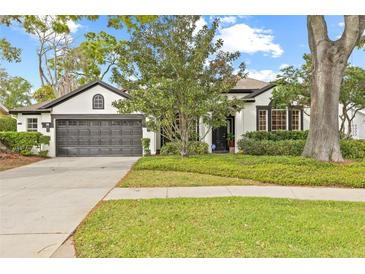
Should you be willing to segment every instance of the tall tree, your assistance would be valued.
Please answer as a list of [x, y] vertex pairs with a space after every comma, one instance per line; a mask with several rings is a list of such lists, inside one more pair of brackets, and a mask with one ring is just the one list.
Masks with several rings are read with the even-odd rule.
[[197, 121], [200, 117], [204, 123], [210, 127], [220, 126], [226, 123], [226, 116], [243, 108], [242, 101], [235, 99], [229, 100], [224, 93], [229, 91], [243, 75], [245, 67], [241, 63], [238, 75], [234, 74], [233, 62], [239, 57], [239, 52], [229, 53], [220, 51], [223, 45], [222, 39], [215, 42], [214, 38], [218, 28], [218, 20], [214, 21], [211, 27], [205, 26], [199, 30], [196, 24], [200, 16], [163, 16], [156, 21], [142, 26], [133, 32], [127, 50], [127, 61], [124, 56], [119, 64], [120, 69], [113, 69], [113, 81], [130, 90], [132, 100], [121, 100], [113, 104], [123, 113], [135, 112], [143, 112], [147, 117], [148, 128], [159, 132], [168, 139], [177, 143], [182, 156], [187, 156], [189, 141], [196, 138], [196, 131]]
[[7, 74], [4, 69], [0, 69], [0, 102], [4, 105], [9, 109], [29, 105], [31, 102], [31, 85], [28, 81], [21, 77], [12, 77]]
[[340, 96], [340, 100], [342, 107], [342, 112], [340, 116], [341, 119], [340, 132], [350, 138], [352, 135], [353, 121], [358, 111], [365, 108], [365, 70], [359, 67], [348, 66], [346, 69], [344, 78], [341, 87]]
[[[274, 104], [281, 107], [285, 107], [289, 105], [297, 105], [301, 106], [305, 109], [310, 107], [311, 103], [311, 92], [310, 92], [312, 77], [312, 64], [311, 57], [308, 53], [303, 56], [305, 62], [302, 66], [297, 68], [293, 66], [282, 68], [275, 81], [276, 85], [272, 94], [272, 99]], [[352, 66], [351, 64], [348, 64], [345, 71], [343, 80], [341, 84], [339, 101], [341, 109], [340, 120], [340, 133], [348, 138], [350, 138], [352, 134], [351, 130], [353, 121], [357, 112], [365, 107], [365, 70], [359, 67]]]
[[309, 47], [310, 47], [313, 65], [313, 71], [311, 87], [311, 110], [310, 129], [303, 153], [303, 156], [311, 157], [323, 161], [335, 161], [337, 162], [344, 161], [340, 150], [339, 135], [338, 109], [341, 84], [349, 57], [356, 45], [360, 43], [365, 27], [365, 16], [345, 16], [345, 28], [341, 38], [335, 41], [329, 40], [326, 22], [323, 16], [308, 16], [307, 22]]

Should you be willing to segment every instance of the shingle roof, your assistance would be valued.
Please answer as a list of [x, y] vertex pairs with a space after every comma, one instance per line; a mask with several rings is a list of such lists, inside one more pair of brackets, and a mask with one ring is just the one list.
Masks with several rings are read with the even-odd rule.
[[229, 91], [229, 93], [241, 93], [248, 94], [242, 99], [249, 101], [254, 101], [254, 98], [259, 95], [267, 91], [275, 86], [275, 84], [262, 81], [251, 78], [243, 78], [238, 81], [238, 82], [234, 88]]
[[88, 89], [96, 85], [100, 85], [111, 91], [116, 93], [126, 98], [130, 98], [130, 94], [129, 96], [125, 91], [126, 90], [120, 90], [102, 81], [96, 80], [84, 85], [69, 93], [53, 100], [48, 101], [41, 103], [31, 105], [10, 110], [10, 113], [17, 114], [15, 113], [28, 112], [50, 112], [52, 107]]
[[25, 112], [50, 112], [50, 109], [40, 109], [41, 107], [50, 102], [52, 101], [50, 100], [51, 101], [46, 101], [44, 102], [31, 105], [22, 107], [20, 107], [10, 110], [9, 113], [16, 114], [14, 113]]
[[232, 90], [252, 90], [261, 89], [270, 84], [270, 83], [258, 80], [251, 78], [241, 78], [236, 85]]

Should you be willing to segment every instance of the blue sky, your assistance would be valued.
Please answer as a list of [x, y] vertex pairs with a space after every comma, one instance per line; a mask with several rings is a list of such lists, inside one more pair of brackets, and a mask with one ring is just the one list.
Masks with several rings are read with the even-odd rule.
[[[282, 66], [289, 65], [293, 65], [297, 66], [303, 63], [302, 54], [309, 52], [307, 40], [306, 20], [306, 16], [219, 16], [221, 19], [221, 26], [217, 36], [225, 41], [224, 48], [228, 50], [240, 50], [241, 56], [237, 64], [241, 61], [245, 61], [249, 72], [249, 76], [258, 79], [268, 81], [274, 79]], [[2, 66], [13, 76], [21, 76], [30, 81], [34, 90], [40, 86], [40, 82], [38, 78], [36, 57], [37, 41], [24, 32], [18, 27], [8, 27], [0, 26], [0, 37], [4, 37], [11, 41], [13, 45], [22, 48], [22, 63], [10, 63], [2, 62]], [[94, 22], [83, 20], [72, 25], [74, 44], [76, 45], [82, 41], [85, 33], [90, 31], [97, 32], [102, 30], [114, 35], [120, 39], [129, 39], [126, 30], [116, 30], [111, 28], [107, 28], [107, 17], [100, 17], [100, 19]], [[326, 16], [330, 38], [335, 39], [342, 33], [343, 27], [343, 16]], [[356, 49], [355, 50], [349, 60], [353, 65], [360, 66], [365, 68], [365, 51]], [[203, 16], [197, 25], [209, 24], [213, 20], [213, 16]]]

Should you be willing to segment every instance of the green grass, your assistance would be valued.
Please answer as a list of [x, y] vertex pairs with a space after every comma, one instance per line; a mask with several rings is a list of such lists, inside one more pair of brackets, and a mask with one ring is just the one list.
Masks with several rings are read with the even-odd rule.
[[169, 199], [103, 201], [99, 208], [89, 216], [77, 231], [74, 237], [77, 256], [82, 257], [365, 257], [365, 203], [318, 201], [306, 201], [282, 199], [229, 197], [231, 198]]
[[[145, 170], [171, 171], [186, 172], [251, 180], [266, 183], [285, 185], [331, 186], [365, 188], [365, 161], [361, 160], [339, 164], [339, 163], [320, 162], [309, 158], [285, 156], [253, 156], [238, 154], [217, 155], [211, 154], [209, 155], [193, 156], [186, 158], [182, 158], [178, 156], [169, 156], [145, 157], [139, 160], [133, 168], [134, 171]], [[158, 186], [155, 179], [152, 186]], [[145, 186], [149, 185], [147, 181], [143, 185]], [[161, 186], [165, 185], [161, 182]]]
[[196, 173], [186, 172], [167, 171], [151, 170], [135, 170], [130, 172], [119, 182], [118, 187], [164, 187], [187, 186], [211, 186], [234, 185], [256, 185], [260, 183], [253, 181], [244, 179], [209, 175]]

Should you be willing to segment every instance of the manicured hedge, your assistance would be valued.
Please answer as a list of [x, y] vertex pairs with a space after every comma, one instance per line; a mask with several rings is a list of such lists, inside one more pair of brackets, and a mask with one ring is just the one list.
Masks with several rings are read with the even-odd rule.
[[247, 138], [255, 140], [269, 140], [273, 141], [290, 140], [306, 140], [306, 139], [308, 135], [308, 130], [304, 131], [269, 131], [271, 132], [265, 131], [256, 131], [248, 132], [243, 135], [243, 138]]
[[[305, 140], [292, 140], [272, 141], [266, 140], [260, 141], [246, 138], [238, 141], [238, 146], [240, 150], [245, 154], [252, 155], [278, 155], [299, 156], [301, 155], [305, 144]], [[341, 149], [343, 157], [347, 159], [354, 159], [365, 158], [365, 140], [341, 140]]]
[[49, 144], [50, 138], [49, 136], [45, 136], [40, 133], [36, 132], [0, 132], [0, 141], [7, 147], [14, 152], [19, 153], [23, 155], [32, 155], [31, 151], [34, 146], [38, 147], [42, 144]]
[[0, 132], [5, 131], [16, 131], [17, 127], [17, 123], [16, 119], [13, 118], [9, 116], [3, 116], [5, 117], [0, 117]]
[[[195, 141], [194, 142], [190, 142], [188, 148], [188, 154], [191, 155], [200, 155], [208, 153], [208, 144], [203, 142]], [[164, 144], [160, 152], [161, 155], [179, 155], [180, 153], [179, 149], [178, 148], [178, 144], [174, 142], [171, 142]]]

